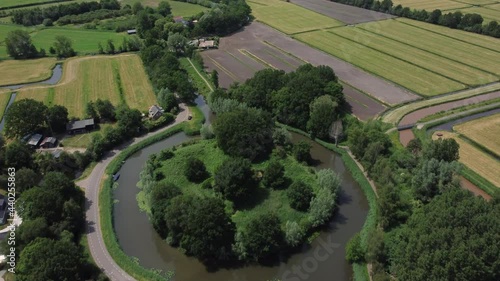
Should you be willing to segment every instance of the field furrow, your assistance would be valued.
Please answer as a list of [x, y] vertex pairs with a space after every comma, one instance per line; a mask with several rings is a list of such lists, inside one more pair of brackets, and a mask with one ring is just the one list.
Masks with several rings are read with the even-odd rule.
[[468, 85], [479, 85], [488, 83], [499, 80], [496, 76], [445, 58], [401, 43], [363, 30], [358, 28], [350, 27], [344, 27], [331, 29], [330, 32], [355, 41], [361, 44], [392, 56], [419, 66], [444, 76]]
[[454, 60], [459, 61], [467, 65], [472, 66], [500, 76], [500, 67], [498, 67], [498, 61], [500, 61], [500, 53], [469, 44], [434, 33], [404, 24], [395, 20], [386, 20], [377, 22], [358, 25], [358, 27], [366, 30], [398, 41], [423, 50]]
[[340, 58], [368, 71], [378, 75], [396, 83], [410, 90], [423, 95], [435, 95], [458, 90], [465, 88], [465, 85], [436, 74], [424, 69], [362, 45], [329, 32], [323, 31], [306, 33], [294, 36], [298, 39], [324, 51]]

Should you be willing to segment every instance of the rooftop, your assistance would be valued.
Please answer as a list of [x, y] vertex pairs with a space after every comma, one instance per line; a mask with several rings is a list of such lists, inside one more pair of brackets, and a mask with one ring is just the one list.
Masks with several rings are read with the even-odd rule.
[[82, 129], [86, 128], [86, 126], [94, 125], [94, 119], [92, 118], [88, 119], [69, 122], [67, 125], [67, 130], [75, 130]]
[[38, 145], [43, 136], [40, 134], [35, 134], [29, 139], [28, 143], [29, 145], [36, 146]]

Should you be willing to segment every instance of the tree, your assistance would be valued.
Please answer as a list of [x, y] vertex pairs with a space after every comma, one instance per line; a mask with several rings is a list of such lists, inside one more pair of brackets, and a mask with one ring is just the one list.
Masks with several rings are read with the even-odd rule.
[[414, 175], [411, 182], [412, 187], [415, 193], [416, 198], [425, 203], [429, 202], [433, 197], [447, 189], [452, 189], [459, 184], [452, 182], [460, 168], [460, 164], [457, 162], [451, 162], [439, 161], [433, 157], [431, 159], [422, 161], [419, 168], [414, 171]]
[[219, 88], [219, 76], [217, 70], [214, 69], [211, 74], [211, 78], [213, 85], [214, 83], [215, 88]]
[[434, 158], [440, 161], [442, 160], [447, 162], [458, 161], [459, 157], [459, 145], [455, 139], [451, 138], [443, 139], [440, 138], [432, 141], [424, 150], [424, 157], [428, 159]]
[[26, 245], [37, 238], [49, 237], [51, 235], [49, 227], [45, 219], [40, 217], [36, 219], [32, 220], [23, 221], [18, 230], [19, 234], [20, 242], [21, 245]]
[[94, 104], [95, 109], [99, 115], [100, 119], [105, 120], [114, 121], [116, 120], [115, 115], [115, 108], [112, 103], [108, 100], [105, 100], [97, 99]]
[[59, 222], [61, 219], [64, 200], [55, 189], [46, 189], [39, 187], [33, 187], [22, 194], [19, 200], [22, 207], [19, 211], [20, 216], [24, 219], [31, 220], [42, 217], [49, 223], [53, 224]]
[[330, 191], [334, 194], [336, 199], [338, 194], [342, 180], [340, 176], [331, 169], [322, 169], [317, 172], [318, 182], [320, 188], [326, 189]]
[[231, 158], [224, 161], [221, 166], [217, 168], [214, 178], [215, 182], [215, 190], [221, 193], [225, 198], [233, 201], [237, 204], [244, 200], [256, 187], [256, 184], [250, 162], [246, 159], [238, 158]]
[[33, 153], [32, 149], [28, 145], [23, 143], [18, 140], [12, 142], [6, 147], [5, 152], [5, 165], [9, 167], [13, 167], [17, 170], [20, 170], [22, 168], [27, 168], [32, 167], [33, 163], [32, 155]]
[[43, 103], [32, 99], [22, 99], [22, 100], [14, 102], [9, 108], [5, 116], [5, 136], [12, 138], [17, 138], [22, 137], [28, 134], [31, 134], [41, 129], [45, 126], [47, 118], [46, 119], [47, 107]]
[[158, 92], [157, 97], [159, 104], [166, 112], [170, 112], [173, 109], [178, 106], [178, 103], [174, 93], [173, 93], [167, 88], [163, 88]]
[[331, 96], [331, 97], [335, 103], [337, 103], [339, 107], [344, 107], [346, 104], [345, 96], [343, 92], [343, 87], [340, 83], [332, 81], [331, 81], [326, 84], [325, 90], [324, 90], [327, 95]]
[[184, 174], [189, 181], [196, 182], [201, 182], [206, 179], [209, 175], [208, 171], [207, 171], [203, 161], [193, 157], [191, 157], [186, 160], [184, 171]]
[[170, 4], [166, 1], [161, 1], [159, 4], [157, 9], [159, 14], [160, 14], [165, 17], [170, 14], [171, 14], [171, 8]]
[[356, 233], [348, 242], [346, 246], [346, 260], [350, 263], [362, 263], [364, 260], [364, 256], [365, 254], [361, 246], [361, 238], [359, 233]]
[[391, 250], [391, 266], [393, 273], [400, 280], [455, 280], [459, 281], [472, 280], [499, 280], [500, 276], [498, 256], [500, 252], [500, 245], [498, 238], [500, 231], [500, 219], [498, 205], [485, 202], [482, 198], [473, 196], [468, 191], [458, 188], [448, 190], [414, 212], [400, 232], [391, 242], [394, 245]]
[[179, 187], [171, 183], [155, 182], [149, 194], [147, 194], [147, 199], [150, 203], [151, 214], [150, 218], [154, 228], [162, 238], [166, 238], [168, 234], [168, 230], [165, 215], [167, 206], [169, 206], [171, 199], [180, 195], [183, 195]]
[[60, 35], [62, 36], [57, 36], [55, 37], [55, 41], [53, 46], [55, 50], [58, 57], [66, 58], [67, 57], [71, 57], [76, 55], [76, 53], [72, 47], [72, 43], [71, 41], [68, 37], [64, 36]]
[[115, 46], [112, 39], [108, 39], [106, 47], [106, 53], [110, 54], [114, 54], [116, 50]]
[[435, 9], [430, 13], [428, 19], [426, 20], [430, 23], [434, 24], [438, 24], [439, 21], [442, 14], [441, 10], [437, 9]]
[[309, 212], [309, 220], [313, 226], [311, 227], [316, 227], [321, 225], [330, 219], [332, 215], [336, 205], [336, 196], [328, 189], [324, 188], [320, 188], [310, 203]]
[[269, 114], [256, 109], [243, 109], [219, 114], [214, 124], [214, 131], [218, 146], [228, 155], [236, 157], [244, 157], [253, 160], [268, 155], [272, 147], [272, 136], [273, 122]]
[[313, 192], [312, 187], [299, 180], [292, 183], [287, 191], [287, 196], [290, 201], [290, 206], [295, 209], [301, 211], [307, 211], [309, 207], [311, 200], [313, 197]]
[[175, 34], [171, 34], [168, 36], [167, 45], [170, 51], [180, 54], [184, 53], [186, 49], [188, 41], [188, 39], [179, 33], [173, 33]]
[[334, 102], [332, 96], [324, 95], [317, 98], [311, 103], [310, 108], [310, 117], [307, 123], [307, 129], [313, 138], [317, 137], [323, 139], [327, 138], [328, 136], [330, 126], [335, 119], [337, 114], [336, 109], [339, 105], [335, 102]]
[[296, 247], [297, 246], [303, 241], [305, 234], [305, 232], [303, 228], [296, 222], [287, 221], [285, 227], [285, 237], [286, 243], [292, 247]]
[[23, 30], [13, 30], [15, 31], [10, 31], [5, 39], [5, 43], [7, 50], [8, 55], [16, 59], [26, 59], [33, 58], [37, 57], [38, 53], [35, 47], [32, 42], [31, 38], [28, 32]]
[[140, 4], [142, 3], [138, 1], [136, 2], [132, 5], [132, 11], [134, 15], [137, 15], [140, 11], [144, 10], [144, 8], [142, 4]]
[[36, 172], [29, 168], [22, 168], [16, 171], [16, 191], [20, 193], [21, 193], [33, 187], [37, 184], [39, 180], [39, 176]]
[[142, 126], [142, 115], [140, 111], [136, 109], [130, 109], [127, 105], [123, 104], [118, 106], [115, 112], [117, 121], [119, 127], [123, 129], [125, 136], [131, 137], [137, 134], [137, 132]]
[[383, 228], [388, 230], [401, 224], [404, 223], [411, 213], [411, 205], [403, 199], [401, 195], [399, 190], [395, 187], [391, 185], [387, 185], [379, 189], [378, 193], [379, 197], [377, 201], [378, 205], [378, 210], [377, 214], [379, 218], [380, 223]]
[[312, 147], [310, 143], [306, 141], [299, 141], [298, 143], [294, 145], [293, 149], [293, 153], [296, 159], [300, 162], [304, 162], [309, 163], [311, 160], [310, 150]]
[[97, 123], [99, 120], [99, 116], [97, 110], [96, 110], [94, 102], [90, 101], [88, 102], [87, 103], [85, 109], [85, 114], [86, 118], [93, 118]]
[[53, 132], [57, 133], [61, 133], [65, 132], [67, 123], [69, 122], [68, 115], [68, 111], [66, 107], [59, 105], [54, 105], [50, 107], [49, 107], [47, 111], [47, 121], [49, 126]]
[[18, 270], [16, 273], [16, 280], [21, 281], [65, 280], [70, 280], [79, 281], [84, 280], [82, 273], [82, 265], [87, 264], [82, 253], [74, 243], [66, 240], [61, 240], [57, 241], [46, 238], [38, 238], [25, 247], [19, 259]]
[[250, 221], [245, 230], [239, 233], [236, 238], [237, 249], [241, 257], [247, 260], [254, 261], [265, 261], [279, 254], [281, 248], [284, 243], [284, 235], [281, 229], [281, 223], [278, 217], [273, 214], [261, 214]]
[[286, 188], [285, 184], [286, 186], [287, 181], [284, 174], [285, 173], [285, 169], [283, 165], [278, 161], [273, 159], [274, 160], [269, 161], [269, 162], [264, 172], [262, 179], [262, 184], [266, 187], [272, 189], [279, 189]]
[[275, 128], [273, 131], [273, 136], [272, 134], [273, 141], [275, 145], [286, 146], [290, 145], [291, 143], [291, 135], [288, 130], [284, 127], [278, 127], [280, 128]]

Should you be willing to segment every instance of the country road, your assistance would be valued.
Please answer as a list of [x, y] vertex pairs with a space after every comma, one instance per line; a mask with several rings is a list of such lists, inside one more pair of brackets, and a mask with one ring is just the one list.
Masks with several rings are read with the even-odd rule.
[[122, 149], [135, 144], [147, 138], [157, 134], [178, 124], [188, 120], [189, 110], [183, 103], [180, 107], [182, 111], [177, 116], [175, 122], [166, 127], [159, 130], [137, 138], [127, 145], [118, 148], [107, 153], [104, 157], [94, 168], [91, 173], [87, 178], [76, 183], [79, 186], [85, 190], [86, 204], [86, 225], [88, 242], [91, 254], [97, 265], [112, 281], [124, 281], [135, 280], [117, 265], [110, 255], [104, 244], [101, 229], [99, 211], [99, 193], [101, 184], [106, 168], [111, 161], [120, 153]]

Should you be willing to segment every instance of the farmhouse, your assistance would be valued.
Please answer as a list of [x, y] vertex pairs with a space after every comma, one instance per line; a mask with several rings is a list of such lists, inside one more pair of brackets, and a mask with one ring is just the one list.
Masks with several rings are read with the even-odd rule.
[[66, 130], [68, 134], [72, 134], [85, 133], [93, 130], [95, 127], [94, 118], [89, 119], [73, 121], [67, 124], [66, 126]]
[[29, 139], [28, 144], [29, 145], [33, 147], [37, 147], [42, 139], [43, 136], [40, 134], [35, 134]]
[[214, 40], [210, 40], [202, 41], [200, 39], [200, 42], [198, 46], [201, 49], [207, 49], [214, 48], [216, 47], [215, 42]]
[[52, 148], [56, 147], [57, 143], [57, 139], [54, 137], [48, 137], [44, 138], [40, 145], [40, 147], [45, 148]]
[[150, 119], [157, 119], [163, 114], [163, 110], [158, 106], [156, 105], [154, 105], [150, 107], [149, 111], [149, 115], [148, 115]]

